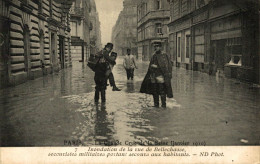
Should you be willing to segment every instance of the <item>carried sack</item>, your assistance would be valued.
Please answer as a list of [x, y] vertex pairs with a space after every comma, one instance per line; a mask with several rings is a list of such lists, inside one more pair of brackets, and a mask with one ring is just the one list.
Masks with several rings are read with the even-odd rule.
[[91, 70], [95, 72], [96, 66], [99, 61], [100, 58], [94, 55], [95, 54], [90, 54], [90, 57], [89, 57], [87, 65]]

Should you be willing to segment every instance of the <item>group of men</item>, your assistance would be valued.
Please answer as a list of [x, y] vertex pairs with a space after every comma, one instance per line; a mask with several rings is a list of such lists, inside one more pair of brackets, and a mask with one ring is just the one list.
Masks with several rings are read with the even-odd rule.
[[[141, 93], [152, 94], [154, 101], [154, 107], [159, 107], [159, 96], [161, 99], [162, 107], [166, 108], [166, 97], [171, 98], [173, 97], [171, 84], [172, 72], [172, 63], [169, 57], [166, 53], [162, 52], [162, 45], [161, 41], [154, 41], [155, 51], [151, 59], [147, 73], [142, 83], [140, 91]], [[106, 102], [106, 97], [107, 81], [109, 80], [110, 85], [113, 87], [112, 91], [120, 91], [120, 89], [116, 86], [114, 78], [112, 71], [113, 68], [116, 63], [117, 53], [111, 52], [113, 48], [113, 43], [107, 43], [103, 50], [102, 50], [94, 56], [99, 59], [96, 65], [95, 71], [95, 75], [94, 79], [96, 84], [95, 91], [95, 96], [94, 98], [96, 103], [98, 103], [101, 94], [101, 100], [103, 103]], [[123, 65], [126, 71], [128, 81], [129, 80], [133, 80], [134, 76], [134, 69], [138, 68], [134, 57], [131, 53], [131, 49], [127, 49], [127, 53], [124, 59]]]

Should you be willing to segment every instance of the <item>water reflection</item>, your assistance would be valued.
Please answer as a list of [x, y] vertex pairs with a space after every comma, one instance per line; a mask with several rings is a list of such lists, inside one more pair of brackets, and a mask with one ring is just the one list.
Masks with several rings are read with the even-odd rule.
[[109, 140], [110, 138], [109, 133], [111, 133], [111, 130], [107, 127], [109, 126], [109, 122], [107, 118], [107, 114], [108, 114], [106, 110], [106, 105], [104, 104], [100, 104], [102, 105], [96, 105], [96, 113], [95, 130], [95, 140], [96, 144], [97, 142], [101, 144]]
[[135, 88], [134, 83], [133, 81], [127, 81], [127, 88], [126, 92], [131, 93], [135, 92]]

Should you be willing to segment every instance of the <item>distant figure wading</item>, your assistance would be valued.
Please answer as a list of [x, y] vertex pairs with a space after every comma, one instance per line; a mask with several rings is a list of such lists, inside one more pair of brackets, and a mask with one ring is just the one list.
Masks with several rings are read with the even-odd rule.
[[135, 58], [131, 53], [131, 50], [129, 49], [127, 49], [127, 54], [124, 59], [123, 64], [124, 67], [126, 71], [127, 75], [127, 80], [131, 79], [132, 81], [134, 77], [134, 71], [135, 67], [137, 69]]

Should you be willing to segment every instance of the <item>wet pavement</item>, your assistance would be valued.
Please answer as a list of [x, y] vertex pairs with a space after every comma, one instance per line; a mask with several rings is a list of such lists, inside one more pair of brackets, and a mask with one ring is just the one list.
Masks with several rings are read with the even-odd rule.
[[235, 80], [212, 76], [200, 72], [188, 71], [181, 68], [174, 68], [172, 83], [174, 99], [167, 99], [167, 108], [153, 108], [152, 96], [139, 93], [140, 86], [148, 66], [148, 62], [139, 62], [133, 81], [127, 81], [125, 71], [122, 65], [122, 59], [119, 58], [113, 71], [117, 85], [123, 90], [119, 92], [113, 92], [110, 86], [107, 90], [107, 104], [95, 104], [93, 100], [94, 94], [94, 73], [85, 65], [76, 61], [73, 62], [73, 67], [17, 86], [0, 90], [1, 133], [1, 146], [51, 146], [90, 145], [109, 144], [136, 145], [159, 144], [167, 145], [182, 143], [192, 146], [197, 143], [209, 145], [260, 145], [260, 120], [260, 89], [248, 84], [242, 83]]

